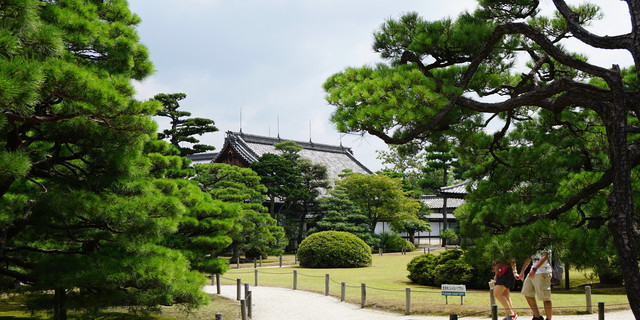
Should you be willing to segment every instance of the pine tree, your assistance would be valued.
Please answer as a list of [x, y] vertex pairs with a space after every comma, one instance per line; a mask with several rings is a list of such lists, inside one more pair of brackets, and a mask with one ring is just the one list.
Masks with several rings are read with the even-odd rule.
[[[206, 133], [215, 132], [219, 129], [213, 125], [216, 123], [212, 120], [204, 118], [186, 118], [192, 115], [190, 112], [179, 110], [180, 106], [179, 102], [187, 97], [185, 93], [175, 93], [171, 94], [158, 94], [154, 96], [153, 100], [161, 102], [164, 107], [156, 113], [159, 116], [170, 118], [171, 127], [158, 134], [159, 139], [168, 139], [170, 143], [180, 150], [180, 155], [182, 156], [214, 150], [216, 148], [210, 145], [198, 144], [199, 140], [194, 137], [196, 135], [202, 135]], [[181, 146], [182, 142], [192, 143], [191, 147]]]
[[67, 319], [67, 306], [89, 310], [125, 305], [135, 309], [153, 310], [159, 305], [182, 303], [191, 308], [207, 302], [200, 288], [205, 282], [203, 275], [190, 269], [190, 263], [181, 252], [159, 245], [164, 237], [175, 232], [185, 213], [185, 206], [145, 180], [150, 161], [143, 156], [143, 144], [155, 134], [156, 124], [150, 119], [160, 107], [158, 102], [138, 102], [133, 98], [134, 90], [130, 80], [143, 80], [153, 70], [146, 48], [140, 44], [135, 28], [141, 19], [129, 11], [126, 1], [26, 1], [4, 1], [0, 6], [0, 171], [0, 285], [4, 293], [12, 290], [31, 291], [33, 309], [53, 309], [55, 319]]

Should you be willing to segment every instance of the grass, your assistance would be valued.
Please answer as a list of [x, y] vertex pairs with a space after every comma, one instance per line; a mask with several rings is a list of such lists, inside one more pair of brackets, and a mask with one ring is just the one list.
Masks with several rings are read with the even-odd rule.
[[[330, 295], [340, 298], [341, 282], [346, 282], [346, 300], [351, 303], [361, 304], [361, 283], [366, 283], [367, 291], [367, 307], [405, 314], [406, 308], [406, 288], [411, 288], [411, 310], [413, 314], [423, 314], [446, 315], [454, 312], [461, 316], [468, 316], [476, 314], [490, 316], [490, 299], [489, 290], [467, 290], [463, 306], [459, 297], [449, 297], [449, 304], [445, 304], [445, 297], [441, 295], [440, 288], [415, 285], [408, 280], [406, 267], [409, 261], [424, 252], [420, 250], [403, 255], [399, 253], [387, 253], [382, 256], [374, 254], [372, 266], [364, 268], [344, 269], [310, 269], [297, 266], [292, 255], [283, 255], [283, 268], [278, 268], [279, 262], [277, 257], [263, 260], [263, 268], [258, 267], [258, 285], [291, 288], [293, 284], [293, 270], [298, 270], [297, 289], [325, 294], [325, 274], [330, 274]], [[586, 299], [584, 286], [595, 280], [585, 273], [575, 270], [570, 270], [570, 290], [554, 288], [552, 295], [555, 314], [581, 314], [586, 312]], [[598, 301], [604, 302], [607, 310], [628, 309], [628, 301], [623, 288], [600, 288], [595, 282], [592, 286], [592, 297], [593, 309], [596, 313]], [[222, 284], [234, 285], [239, 277], [243, 283], [255, 285], [254, 262], [241, 264], [238, 270], [233, 263], [230, 270], [222, 276]], [[525, 299], [519, 292], [512, 292], [512, 299], [518, 313], [524, 315], [531, 314]]]
[[[115, 309], [95, 314], [85, 314], [71, 311], [69, 314], [69, 319], [115, 320], [208, 320], [215, 319], [215, 313], [222, 313], [225, 319], [240, 319], [239, 302], [215, 295], [210, 295], [211, 299], [209, 304], [198, 309], [190, 312], [176, 306], [166, 307], [162, 307], [162, 314], [151, 314], [147, 315], [130, 313], [122, 309]], [[0, 297], [0, 320], [39, 320], [50, 319], [50, 315], [46, 313], [40, 313], [33, 315], [31, 313], [24, 311], [24, 297], [19, 295], [5, 296]]]

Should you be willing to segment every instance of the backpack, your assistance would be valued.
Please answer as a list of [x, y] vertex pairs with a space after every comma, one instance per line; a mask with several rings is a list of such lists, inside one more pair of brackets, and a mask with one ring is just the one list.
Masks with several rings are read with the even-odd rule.
[[560, 260], [558, 259], [552, 259], [552, 273], [551, 284], [552, 286], [556, 286], [560, 284], [562, 282], [564, 270], [563, 266]]

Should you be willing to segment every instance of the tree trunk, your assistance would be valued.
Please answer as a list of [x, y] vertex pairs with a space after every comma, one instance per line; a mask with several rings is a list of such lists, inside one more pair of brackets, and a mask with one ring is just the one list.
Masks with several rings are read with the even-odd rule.
[[239, 257], [240, 253], [239, 244], [238, 242], [234, 242], [233, 245], [233, 251], [232, 258], [235, 259]]
[[564, 264], [565, 280], [565, 288], [566, 290], [570, 290], [570, 279], [569, 264], [567, 263]]
[[441, 231], [440, 229], [440, 235], [441, 239], [442, 247], [446, 247], [447, 243], [447, 239], [443, 237], [442, 236], [443, 232], [447, 229], [448, 220], [447, 222], [447, 197], [445, 196], [443, 196], [443, 227]]
[[612, 213], [609, 223], [609, 227], [611, 231], [617, 251], [622, 272], [624, 278], [627, 295], [632, 311], [636, 319], [640, 319], [640, 294], [640, 269], [638, 265], [640, 250], [637, 245], [640, 234], [635, 216], [635, 212], [633, 200], [631, 178], [631, 169], [627, 147], [627, 116], [621, 79], [613, 79], [609, 84], [612, 90], [613, 98], [612, 110], [606, 110], [607, 114], [603, 116], [608, 137], [610, 163], [614, 173], [613, 188], [607, 199], [607, 204]]
[[66, 290], [63, 288], [56, 288], [55, 290], [54, 305], [54, 320], [67, 320], [66, 297]]

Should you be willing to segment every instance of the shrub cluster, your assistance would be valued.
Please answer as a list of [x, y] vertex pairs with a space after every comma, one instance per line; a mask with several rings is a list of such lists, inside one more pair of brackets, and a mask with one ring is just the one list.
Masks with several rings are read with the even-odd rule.
[[490, 266], [482, 267], [475, 267], [465, 261], [463, 251], [459, 249], [452, 250], [448, 250], [438, 255], [426, 254], [418, 256], [411, 260], [407, 266], [409, 273], [408, 278], [413, 282], [419, 284], [433, 286], [439, 286], [442, 284], [465, 284], [468, 288], [481, 289], [486, 289], [487, 283], [493, 276]]
[[311, 234], [301, 242], [297, 252], [301, 267], [318, 268], [349, 268], [370, 266], [372, 262], [372, 256], [370, 247], [362, 240], [356, 236], [348, 232], [334, 231], [325, 231]]
[[391, 233], [385, 232], [380, 235], [380, 246], [387, 252], [398, 252], [404, 250], [408, 252], [415, 250], [415, 246], [410, 242], [406, 240], [396, 233]]

